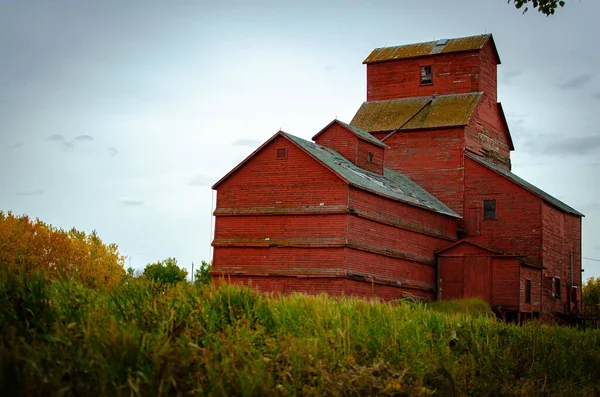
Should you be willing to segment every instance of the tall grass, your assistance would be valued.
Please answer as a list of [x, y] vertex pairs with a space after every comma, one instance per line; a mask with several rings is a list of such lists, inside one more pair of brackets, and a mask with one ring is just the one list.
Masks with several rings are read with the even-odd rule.
[[0, 279], [0, 395], [109, 395], [113, 396], [198, 395], [214, 396], [307, 395], [349, 396], [380, 395], [598, 395], [600, 391], [600, 331], [547, 327], [533, 321], [521, 327], [505, 324], [478, 312], [447, 314], [438, 308], [415, 303], [396, 305], [350, 298], [296, 295], [278, 298], [258, 294], [249, 289], [229, 286], [198, 288], [184, 283], [170, 288], [148, 282], [130, 280], [112, 291], [92, 290], [75, 281], [50, 281], [39, 275], [27, 278], [7, 274]]

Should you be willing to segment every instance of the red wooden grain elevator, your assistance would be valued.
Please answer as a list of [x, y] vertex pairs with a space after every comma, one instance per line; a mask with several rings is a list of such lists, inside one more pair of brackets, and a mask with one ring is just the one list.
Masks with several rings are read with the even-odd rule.
[[363, 103], [349, 124], [334, 119], [309, 141], [280, 130], [213, 186], [217, 195], [212, 276], [221, 281], [251, 285], [261, 291], [341, 294], [389, 300], [412, 296], [433, 300], [482, 297], [505, 319], [517, 321], [540, 316], [577, 313], [581, 304], [581, 213], [512, 173], [510, 155], [515, 148], [501, 105], [497, 100], [497, 66], [501, 62], [491, 33], [484, 35], [374, 49], [363, 63], [367, 65], [367, 101]]

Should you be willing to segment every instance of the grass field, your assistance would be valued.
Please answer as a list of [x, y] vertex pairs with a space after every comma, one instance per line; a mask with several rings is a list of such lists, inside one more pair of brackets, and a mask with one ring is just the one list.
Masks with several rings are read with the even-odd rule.
[[498, 322], [481, 301], [427, 305], [415, 303], [388, 304], [357, 299], [296, 295], [274, 298], [236, 287], [199, 288], [186, 284], [168, 288], [139, 280], [130, 280], [110, 292], [92, 290], [74, 281], [47, 281], [41, 275], [28, 278], [7, 275], [0, 278], [0, 395], [74, 395], [146, 396], [163, 395], [212, 395], [216, 396], [307, 395], [345, 396], [384, 395], [546, 395], [551, 396], [600, 395], [600, 331], [579, 331], [575, 329], [543, 326], [535, 321], [519, 327]]

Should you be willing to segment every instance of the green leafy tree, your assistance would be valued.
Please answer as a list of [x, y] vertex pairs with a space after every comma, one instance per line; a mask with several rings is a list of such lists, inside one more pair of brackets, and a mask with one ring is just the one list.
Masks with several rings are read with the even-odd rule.
[[211, 283], [211, 278], [210, 271], [212, 268], [212, 262], [207, 262], [203, 260], [200, 267], [195, 271], [194, 284], [198, 286], [203, 285], [207, 285]]
[[600, 277], [596, 278], [592, 277], [587, 279], [587, 283], [583, 287], [583, 304], [588, 305], [596, 305], [600, 304]]
[[539, 12], [548, 16], [553, 15], [558, 7], [562, 7], [565, 5], [565, 1], [561, 0], [508, 0], [508, 4], [513, 3], [517, 9], [523, 8], [523, 13], [527, 12], [530, 6], [537, 10]]
[[157, 282], [169, 284], [174, 284], [183, 281], [185, 281], [188, 274], [187, 270], [179, 267], [175, 258], [168, 258], [168, 259], [151, 264], [146, 265], [143, 272], [143, 276], [146, 278]]

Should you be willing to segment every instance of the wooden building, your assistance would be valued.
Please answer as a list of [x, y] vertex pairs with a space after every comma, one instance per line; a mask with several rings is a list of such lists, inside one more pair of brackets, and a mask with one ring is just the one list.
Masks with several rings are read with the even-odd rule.
[[279, 131], [212, 187], [217, 190], [216, 219], [212, 276], [228, 282], [250, 284], [262, 291], [343, 294], [392, 300], [412, 295], [432, 300], [482, 296], [505, 318], [517, 320], [547, 314], [576, 312], [581, 304], [581, 213], [511, 173], [510, 152], [515, 149], [501, 105], [497, 101], [497, 65], [501, 63], [491, 34], [376, 49], [363, 61], [367, 66], [367, 98], [349, 124], [334, 120], [308, 141]]

